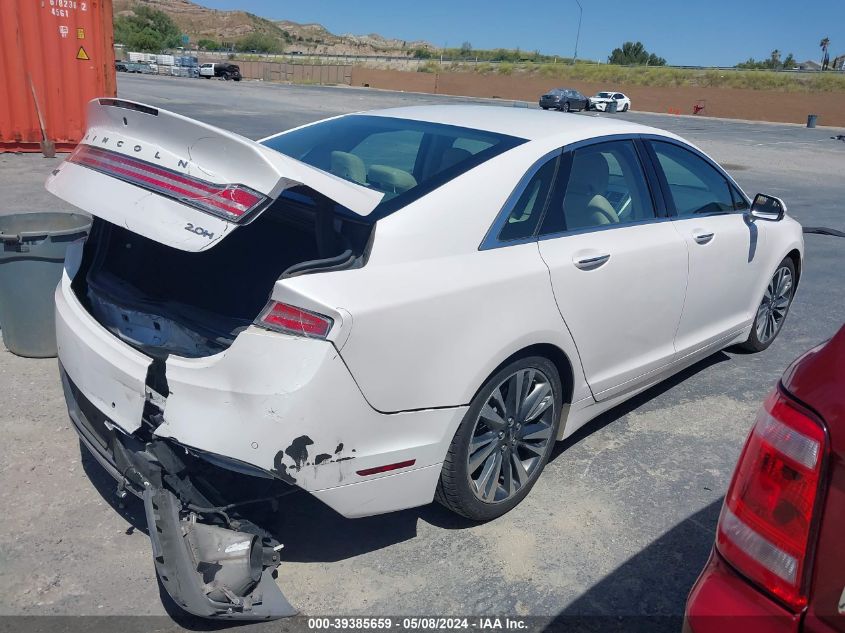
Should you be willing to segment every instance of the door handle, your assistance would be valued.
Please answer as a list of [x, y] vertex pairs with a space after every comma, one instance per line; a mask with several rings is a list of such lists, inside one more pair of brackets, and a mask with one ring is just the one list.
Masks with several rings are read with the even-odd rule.
[[610, 258], [610, 254], [603, 254], [599, 255], [574, 259], [574, 265], [581, 270], [593, 270], [605, 264]]
[[714, 232], [699, 232], [693, 234], [693, 239], [699, 244], [707, 244], [712, 240], [714, 236]]

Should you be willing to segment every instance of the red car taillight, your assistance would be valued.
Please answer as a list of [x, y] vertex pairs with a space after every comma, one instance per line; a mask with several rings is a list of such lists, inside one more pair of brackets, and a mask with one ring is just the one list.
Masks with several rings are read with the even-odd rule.
[[68, 160], [145, 189], [174, 199], [186, 205], [235, 223], [243, 222], [248, 216], [268, 203], [270, 198], [241, 184], [215, 184], [115, 152], [80, 144]]
[[745, 445], [724, 503], [717, 531], [717, 549], [740, 572], [794, 609], [799, 610], [807, 604], [804, 575], [810, 552], [814, 513], [821, 482], [821, 471], [826, 445], [826, 435], [820, 422], [776, 390], [767, 398]]
[[334, 321], [329, 317], [294, 306], [278, 302], [271, 301], [265, 308], [256, 320], [256, 324], [265, 328], [281, 332], [314, 338], [326, 338]]

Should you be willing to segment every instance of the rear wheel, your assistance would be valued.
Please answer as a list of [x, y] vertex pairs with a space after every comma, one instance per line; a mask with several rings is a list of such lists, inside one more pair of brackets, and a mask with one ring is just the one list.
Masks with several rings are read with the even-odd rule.
[[769, 347], [780, 332], [791, 304], [794, 293], [796, 276], [794, 262], [787, 256], [778, 266], [773, 276], [767, 286], [762, 300], [759, 306], [748, 339], [739, 347], [752, 352], [762, 351]]
[[491, 377], [474, 398], [449, 448], [436, 493], [436, 500], [456, 513], [477, 521], [491, 520], [505, 514], [525, 498], [542, 471], [552, 451], [557, 434], [562, 403], [562, 388], [559, 375], [553, 363], [544, 357], [532, 356], [515, 360]]
[[622, 110], [622, 112], [627, 112], [629, 109], [629, 104], [626, 103], [623, 107]]
[[542, 106], [540, 107], [544, 110], [548, 110], [550, 108], [547, 106]]

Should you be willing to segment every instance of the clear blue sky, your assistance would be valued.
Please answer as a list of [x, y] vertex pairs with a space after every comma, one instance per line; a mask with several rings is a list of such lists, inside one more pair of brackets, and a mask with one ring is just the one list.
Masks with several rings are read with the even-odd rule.
[[[611, 50], [626, 40], [641, 40], [649, 51], [666, 58], [670, 64], [730, 66], [749, 57], [764, 58], [776, 47], [784, 56], [791, 51], [797, 60], [820, 59], [819, 41], [824, 35], [831, 38], [831, 57], [845, 53], [845, 0], [806, 2], [788, 0], [580, 0], [584, 8], [578, 56], [605, 61]], [[517, 48], [572, 56], [579, 14], [575, 0], [488, 0], [484, 2], [453, 0], [421, 0], [413, 3], [394, 0], [316, 0], [292, 2], [273, 0], [196, 0], [199, 4], [220, 9], [242, 9], [267, 18], [320, 23], [336, 34], [363, 34], [374, 33], [406, 40], [424, 39], [438, 46], [458, 47], [467, 40], [476, 48]]]

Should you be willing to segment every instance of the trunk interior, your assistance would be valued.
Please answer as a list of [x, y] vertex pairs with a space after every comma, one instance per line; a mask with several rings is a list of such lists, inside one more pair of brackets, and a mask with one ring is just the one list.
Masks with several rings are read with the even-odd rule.
[[75, 294], [95, 319], [121, 339], [150, 355], [160, 357], [172, 354], [188, 357], [208, 356], [226, 349], [240, 332], [252, 323], [267, 303], [274, 283], [282, 277], [363, 266], [373, 226], [307, 189], [299, 188], [287, 192], [249, 224], [237, 228], [209, 250], [195, 253], [172, 248], [96, 218], [84, 250], [82, 265], [73, 282]]

